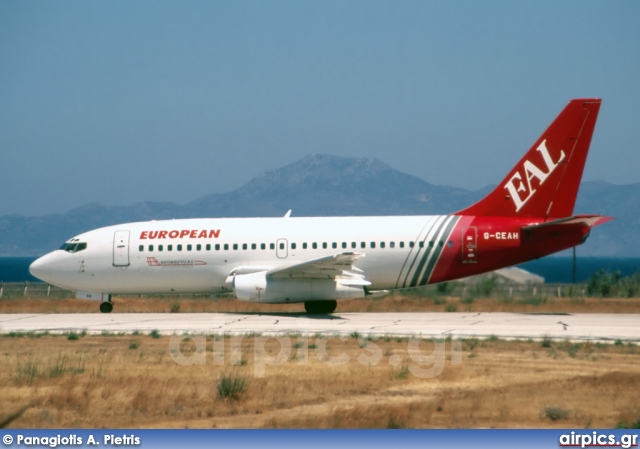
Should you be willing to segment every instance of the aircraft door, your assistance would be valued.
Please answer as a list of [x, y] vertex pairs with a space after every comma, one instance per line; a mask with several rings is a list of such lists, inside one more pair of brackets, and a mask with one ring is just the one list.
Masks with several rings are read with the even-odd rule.
[[278, 239], [276, 243], [276, 253], [277, 257], [282, 259], [287, 258], [288, 254], [288, 243], [287, 239]]
[[462, 263], [477, 263], [477, 228], [474, 226], [466, 228], [463, 232], [462, 257]]
[[117, 231], [114, 233], [113, 248], [113, 266], [118, 267], [126, 267], [130, 265], [129, 256], [129, 245], [130, 231]]

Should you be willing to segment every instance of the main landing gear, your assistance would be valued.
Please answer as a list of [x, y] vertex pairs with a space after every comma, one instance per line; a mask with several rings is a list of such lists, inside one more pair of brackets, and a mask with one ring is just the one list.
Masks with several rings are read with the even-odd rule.
[[304, 303], [306, 312], [309, 314], [328, 314], [334, 312], [337, 306], [337, 300], [320, 300], [318, 301], [309, 301]]
[[110, 298], [106, 301], [101, 302], [99, 309], [100, 309], [100, 312], [105, 313], [110, 313], [113, 309], [113, 303], [111, 302], [111, 298], [109, 297]]

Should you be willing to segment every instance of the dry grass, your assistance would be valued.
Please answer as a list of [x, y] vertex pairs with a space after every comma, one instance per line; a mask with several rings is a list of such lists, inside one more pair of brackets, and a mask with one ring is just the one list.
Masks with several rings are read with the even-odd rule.
[[[326, 340], [292, 340], [292, 353], [281, 365], [265, 367], [264, 377], [257, 377], [255, 338], [244, 337], [235, 365], [231, 363], [230, 340], [225, 338], [225, 364], [217, 365], [213, 363], [220, 341], [207, 336], [206, 365], [180, 366], [172, 360], [168, 337], [132, 336], [76, 336], [0, 337], [0, 421], [31, 402], [32, 406], [12, 425], [18, 427], [201, 427], [311, 427], [315, 428], [482, 427], [612, 427], [621, 422], [634, 423], [640, 416], [640, 350], [637, 346], [563, 343], [552, 342], [545, 347], [539, 342], [465, 341], [461, 366], [448, 362], [442, 374], [432, 379], [419, 379], [407, 369], [412, 363], [407, 340], [388, 339], [375, 342], [328, 339], [328, 353], [333, 356], [343, 353], [351, 358], [348, 364], [334, 366], [323, 363], [327, 357], [316, 353]], [[447, 310], [489, 312], [640, 313], [640, 300], [620, 298], [477, 298], [472, 301], [443, 296], [425, 297], [392, 295], [382, 298], [339, 301], [339, 312], [422, 312]], [[253, 304], [230, 299], [187, 297], [118, 297], [113, 300], [117, 312], [303, 312], [302, 304], [280, 305]], [[73, 299], [1, 299], [0, 313], [46, 313], [99, 312], [96, 302]], [[366, 367], [356, 361], [358, 356], [370, 356], [379, 347], [382, 361]], [[267, 340], [266, 354], [278, 354], [281, 348], [276, 340]], [[195, 348], [192, 341], [182, 345], [183, 352]], [[390, 365], [393, 357], [402, 364]]]
[[[169, 337], [154, 339], [149, 336], [84, 336], [72, 341], [63, 336], [19, 337], [0, 336], [0, 418], [8, 416], [27, 403], [34, 403], [12, 426], [55, 428], [80, 427], [177, 427], [204, 428], [219, 427], [388, 428], [545, 427], [608, 428], [620, 422], [635, 422], [640, 414], [640, 348], [633, 345], [574, 344], [553, 342], [548, 348], [537, 342], [508, 342], [493, 340], [469, 340], [462, 343], [462, 364], [451, 364], [450, 350], [443, 373], [433, 378], [420, 378], [411, 373], [400, 375], [404, 366], [415, 365], [408, 350], [408, 341], [388, 338], [373, 342], [368, 341], [291, 337], [292, 348], [279, 365], [264, 366], [264, 376], [258, 377], [261, 347], [266, 355], [273, 358], [281, 352], [279, 341], [262, 337], [237, 337], [236, 365], [231, 363], [231, 340], [206, 337], [205, 365], [182, 366], [173, 361]], [[244, 379], [245, 385], [233, 395], [219, 395], [220, 380]], [[349, 362], [341, 365], [326, 364], [327, 358], [342, 354], [349, 355]], [[180, 343], [182, 354], [191, 355], [199, 346], [192, 340]], [[381, 362], [365, 366], [356, 359], [378, 353]], [[550, 407], [567, 412], [564, 419], [551, 420], [546, 412]], [[224, 364], [214, 364], [215, 355], [224, 354]], [[324, 342], [328, 345], [326, 355], [317, 355]], [[424, 341], [420, 349], [426, 354], [432, 348]], [[391, 361], [404, 361], [393, 367]]]
[[[555, 297], [513, 298], [498, 297], [486, 298], [475, 298], [472, 302], [458, 297], [435, 297], [403, 296], [398, 294], [379, 298], [369, 298], [338, 301], [338, 312], [432, 312], [454, 311], [463, 312], [514, 312], [617, 313], [640, 313], [640, 298], [559, 298]], [[288, 304], [276, 305], [251, 303], [227, 298], [214, 300], [210, 297], [200, 296], [160, 296], [156, 297], [114, 297], [114, 311], [121, 313], [143, 313], [148, 312], [163, 313], [264, 312], [284, 313], [288, 312], [299, 313], [304, 311], [303, 304]], [[34, 298], [0, 299], [0, 313], [99, 313], [97, 302], [70, 298], [56, 299]]]

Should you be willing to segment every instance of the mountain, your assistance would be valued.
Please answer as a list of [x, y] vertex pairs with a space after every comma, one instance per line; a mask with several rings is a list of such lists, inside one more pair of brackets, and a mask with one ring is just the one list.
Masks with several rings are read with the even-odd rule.
[[[36, 256], [56, 248], [73, 235], [103, 226], [127, 222], [160, 219], [204, 217], [229, 217], [282, 216], [291, 208], [294, 216], [412, 215], [452, 213], [474, 203], [491, 190], [491, 186], [475, 191], [446, 186], [436, 186], [418, 178], [401, 172], [378, 160], [371, 158], [348, 158], [319, 154], [314, 154], [286, 166], [265, 172], [238, 189], [227, 193], [216, 193], [205, 196], [185, 205], [159, 202], [146, 202], [123, 206], [107, 206], [93, 203], [74, 209], [66, 213], [32, 217], [14, 215], [0, 216], [0, 256]], [[640, 257], [640, 249], [636, 243], [640, 235], [640, 184], [619, 186], [599, 181], [582, 184], [576, 207], [576, 213], [597, 213], [614, 216], [616, 220], [596, 229], [587, 243], [580, 250], [580, 255], [630, 257]]]
[[371, 158], [358, 159], [318, 154], [314, 154], [285, 167], [268, 171], [258, 176], [239, 189], [225, 194], [214, 194], [206, 196], [186, 205], [185, 209], [191, 217], [208, 216], [246, 217], [251, 216], [281, 216], [291, 208], [295, 216], [342, 216], [424, 214], [440, 213], [445, 210], [460, 209], [479, 196], [474, 192], [446, 186], [435, 186], [415, 177], [396, 170], [381, 161]]

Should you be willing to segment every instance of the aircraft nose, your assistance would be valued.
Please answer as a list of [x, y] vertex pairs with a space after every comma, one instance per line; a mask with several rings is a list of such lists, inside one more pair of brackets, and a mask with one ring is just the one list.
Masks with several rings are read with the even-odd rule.
[[33, 276], [44, 281], [48, 281], [50, 277], [51, 270], [50, 265], [47, 260], [49, 259], [47, 255], [44, 256], [37, 259], [30, 265], [29, 270], [32, 276]]

